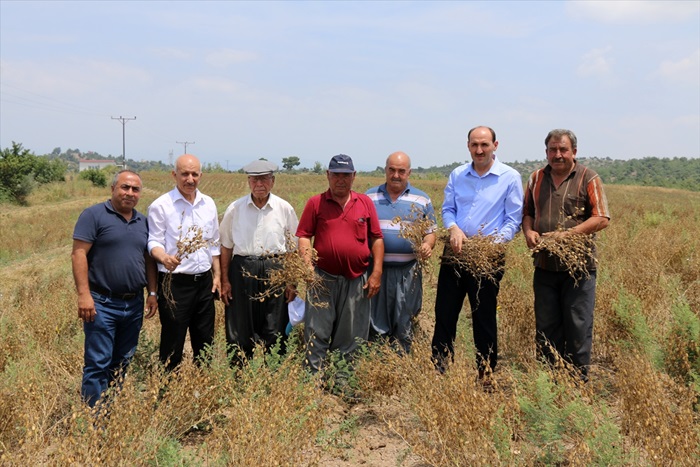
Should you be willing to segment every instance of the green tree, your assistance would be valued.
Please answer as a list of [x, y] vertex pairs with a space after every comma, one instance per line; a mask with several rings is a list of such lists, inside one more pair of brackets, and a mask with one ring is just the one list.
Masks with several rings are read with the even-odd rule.
[[300, 165], [300, 161], [299, 157], [295, 156], [290, 156], [282, 159], [282, 164], [285, 170], [289, 171], [293, 170], [296, 166]]
[[79, 179], [83, 180], [87, 180], [91, 181], [94, 186], [101, 187], [107, 187], [107, 174], [103, 171], [99, 169], [95, 168], [90, 168], [85, 170], [84, 170], [79, 173]]
[[7, 148], [0, 151], [0, 200], [10, 201], [25, 204], [27, 197], [38, 184], [47, 183], [55, 181], [63, 181], [66, 168], [66, 164], [59, 160], [50, 160], [45, 157], [38, 157], [18, 143], [13, 142], [11, 148]]
[[314, 164], [312, 171], [316, 174], [322, 174], [324, 170], [324, 167], [322, 163], [318, 161], [317, 160]]

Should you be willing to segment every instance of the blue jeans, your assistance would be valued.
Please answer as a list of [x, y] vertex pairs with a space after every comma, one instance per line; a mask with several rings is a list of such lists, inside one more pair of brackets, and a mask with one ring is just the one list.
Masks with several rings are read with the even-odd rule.
[[110, 383], [126, 368], [134, 355], [143, 321], [144, 299], [141, 293], [131, 300], [124, 300], [92, 292], [96, 313], [94, 322], [84, 323], [85, 342], [84, 347], [84, 363], [81, 393], [82, 397], [91, 407], [95, 405], [104, 391], [108, 388]]

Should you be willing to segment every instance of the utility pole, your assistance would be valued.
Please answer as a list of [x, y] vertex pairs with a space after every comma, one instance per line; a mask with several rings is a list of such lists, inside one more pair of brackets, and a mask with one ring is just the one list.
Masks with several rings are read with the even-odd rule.
[[194, 141], [190, 142], [186, 141], [182, 142], [177, 142], [176, 140], [176, 144], [183, 144], [184, 146], [184, 154], [187, 154], [187, 145], [190, 144], [195, 144], [195, 142]]
[[135, 120], [136, 116], [132, 117], [134, 118], [129, 118], [120, 116], [121, 117], [112, 117], [110, 118], [114, 120], [118, 120], [122, 123], [123, 131], [123, 146], [122, 159], [123, 157], [122, 169], [126, 169], [125, 146], [125, 124], [130, 120]]

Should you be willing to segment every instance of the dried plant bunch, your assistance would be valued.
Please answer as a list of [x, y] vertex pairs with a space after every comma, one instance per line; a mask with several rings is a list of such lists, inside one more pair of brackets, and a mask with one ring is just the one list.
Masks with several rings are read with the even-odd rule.
[[[178, 260], [182, 260], [201, 249], [208, 248], [211, 246], [216, 246], [216, 242], [204, 238], [204, 232], [201, 226], [194, 224], [189, 226], [187, 230], [183, 233], [182, 224], [178, 227], [179, 233], [180, 231], [176, 245], [178, 250], [175, 255]], [[166, 275], [163, 281], [161, 293], [171, 307], [175, 307], [176, 303], [173, 297], [172, 292], [172, 273], [170, 270]], [[182, 216], [184, 219], [184, 210]]]
[[[280, 268], [271, 270], [268, 277], [259, 277], [244, 269], [242, 272], [244, 277], [249, 277], [262, 281], [265, 285], [265, 290], [251, 297], [251, 300], [261, 301], [282, 295], [289, 286], [298, 288], [298, 293], [303, 296], [304, 289], [308, 300], [318, 306], [324, 306], [316, 300], [321, 291], [325, 289], [321, 277], [307, 263], [300, 253], [296, 239], [290, 232], [285, 232], [285, 244], [286, 252], [280, 256], [267, 253], [272, 257], [278, 257], [280, 264]], [[312, 248], [311, 259], [313, 266], [318, 262], [318, 252]]]
[[567, 216], [562, 215], [562, 219], [558, 224], [554, 235], [541, 235], [538, 244], [530, 250], [533, 255], [545, 251], [548, 255], [556, 257], [563, 267], [565, 267], [571, 277], [577, 281], [581, 278], [590, 278], [589, 265], [597, 263], [597, 259], [593, 256], [594, 248], [594, 234], [578, 233], [566, 228], [565, 225], [572, 219], [576, 217], [584, 211], [585, 207], [580, 207], [575, 210], [574, 214]]
[[444, 254], [440, 259], [446, 264], [451, 264], [456, 266], [461, 269], [465, 270], [480, 280], [485, 279], [496, 282], [498, 274], [503, 272], [505, 265], [505, 261], [506, 243], [498, 241], [499, 237], [496, 235], [485, 235], [480, 231], [475, 235], [467, 238], [463, 241], [461, 249], [458, 253], [454, 253], [450, 246], [450, 233], [446, 230], [441, 230], [439, 237], [446, 246]]
[[593, 242], [594, 236], [591, 234], [569, 232], [563, 235], [542, 236], [536, 246], [530, 250], [533, 254], [544, 252], [551, 256], [555, 256], [559, 261], [567, 270], [571, 277], [577, 280], [581, 278], [590, 278], [589, 265], [590, 261], [597, 262], [593, 255]]
[[409, 215], [405, 217], [397, 216], [392, 219], [392, 224], [400, 224], [399, 237], [405, 239], [410, 243], [415, 255], [420, 270], [430, 273], [430, 266], [429, 257], [423, 254], [421, 248], [424, 237], [428, 234], [433, 233], [436, 229], [436, 223], [431, 219], [425, 215], [418, 205], [413, 204]]
[[203, 229], [197, 225], [191, 225], [187, 230], [183, 236], [182, 231], [182, 226], [179, 227], [180, 233], [177, 243], [177, 251], [176, 256], [179, 261], [186, 258], [190, 255], [201, 249], [210, 247], [211, 246], [215, 246], [215, 242], [205, 239]]

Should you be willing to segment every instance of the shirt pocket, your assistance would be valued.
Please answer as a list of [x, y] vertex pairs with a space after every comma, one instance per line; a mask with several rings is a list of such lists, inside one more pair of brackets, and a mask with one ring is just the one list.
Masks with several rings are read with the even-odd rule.
[[586, 208], [586, 197], [569, 194], [565, 196], [563, 208], [566, 218], [575, 220], [584, 217]]
[[355, 236], [357, 241], [364, 243], [367, 239], [367, 222], [365, 218], [360, 218], [355, 221]]

